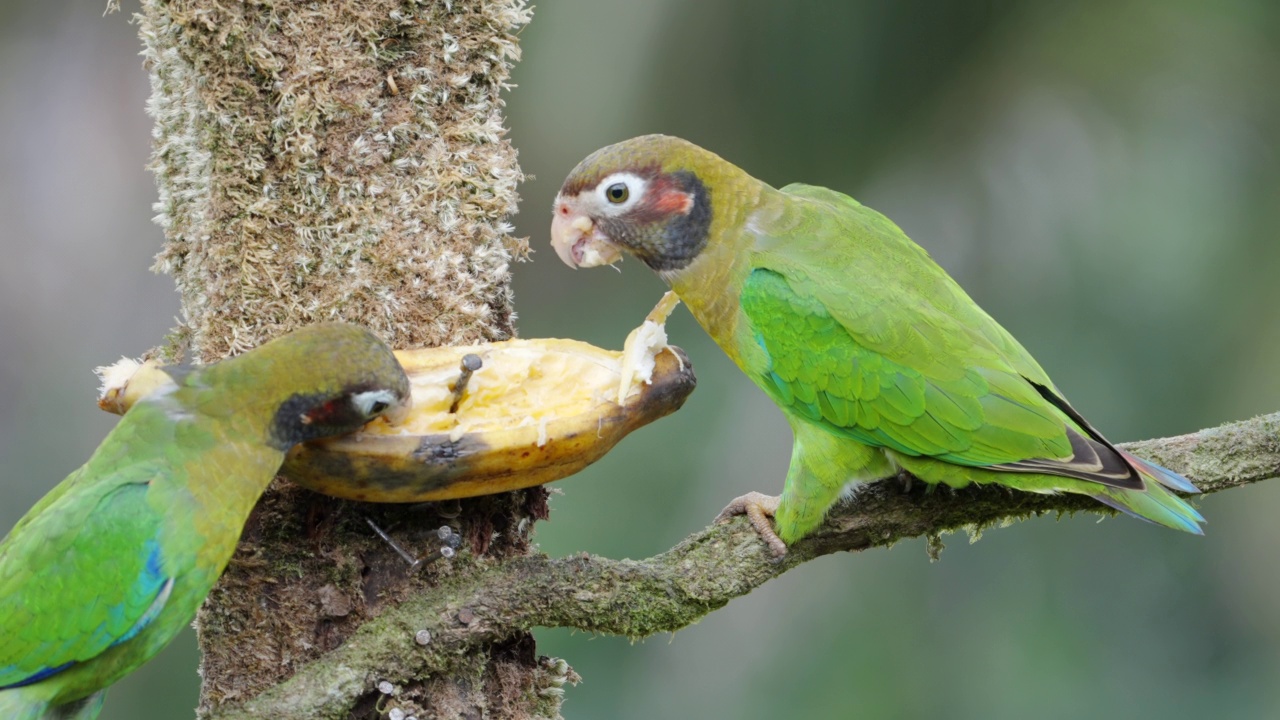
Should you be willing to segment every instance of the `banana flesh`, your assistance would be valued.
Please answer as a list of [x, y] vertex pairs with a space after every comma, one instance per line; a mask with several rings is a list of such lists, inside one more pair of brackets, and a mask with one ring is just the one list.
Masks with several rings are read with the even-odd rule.
[[[571, 475], [599, 459], [631, 431], [679, 409], [697, 382], [685, 352], [667, 345], [664, 322], [678, 301], [670, 292], [628, 338], [623, 351], [609, 351], [579, 341], [562, 339], [521, 339], [478, 345], [395, 351], [412, 384], [412, 407], [394, 417], [380, 417], [352, 435], [301, 444], [288, 453], [281, 473], [305, 487], [334, 496], [370, 502], [422, 502], [491, 494], [547, 483]], [[176, 381], [156, 364], [122, 364], [99, 370], [105, 382], [98, 405], [120, 415], [139, 399]]]

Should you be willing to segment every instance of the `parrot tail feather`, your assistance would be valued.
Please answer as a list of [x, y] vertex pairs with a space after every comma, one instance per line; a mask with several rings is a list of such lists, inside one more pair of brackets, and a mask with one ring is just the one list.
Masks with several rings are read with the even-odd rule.
[[22, 688], [15, 688], [0, 691], [0, 716], [8, 720], [42, 720], [47, 717], [48, 703], [46, 699]]
[[1201, 514], [1181, 498], [1171, 492], [1161, 484], [1149, 481], [1145, 490], [1134, 490], [1105, 487], [1099, 487], [1095, 492], [1090, 493], [1093, 498], [1115, 509], [1142, 520], [1198, 535], [1204, 535], [1200, 523], [1206, 522]]
[[53, 710], [52, 714], [48, 716], [52, 720], [96, 720], [102, 708], [105, 699], [106, 691], [102, 690], [75, 702], [59, 706]]
[[1186, 478], [1163, 467], [1141, 459], [1123, 450], [1116, 450], [1136, 469], [1147, 479], [1152, 479], [1170, 489], [1184, 493], [1197, 494], [1201, 491], [1190, 483]]
[[0, 718], [7, 720], [95, 720], [100, 713], [105, 697], [105, 689], [82, 699], [66, 704], [53, 706], [38, 686], [28, 686], [0, 691]]

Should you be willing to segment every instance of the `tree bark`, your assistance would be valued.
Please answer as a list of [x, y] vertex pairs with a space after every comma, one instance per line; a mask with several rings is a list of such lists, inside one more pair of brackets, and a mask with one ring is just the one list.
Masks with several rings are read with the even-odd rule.
[[[232, 355], [309, 322], [344, 319], [369, 326], [396, 348], [501, 340], [514, 334], [508, 264], [525, 250], [505, 220], [516, 208], [520, 171], [503, 127], [501, 91], [519, 51], [514, 32], [530, 19], [524, 0], [336, 0], [320, 3], [291, 0], [144, 0], [137, 20], [152, 84], [149, 109], [155, 120], [152, 165], [159, 189], [158, 220], [167, 234], [156, 268], [175, 276], [184, 318], [165, 353], [209, 361]], [[431, 593], [466, 568], [528, 554], [528, 527], [546, 514], [545, 491], [538, 489], [460, 503], [414, 507], [369, 506], [323, 498], [277, 481], [246, 526], [239, 551], [197, 618], [203, 676], [200, 715], [255, 696], [346, 641], [358, 628], [405, 599]], [[397, 702], [408, 715], [430, 706], [436, 716], [557, 716], [556, 675], [535, 657], [532, 635], [518, 631], [452, 658], [448, 675], [400, 679]], [[369, 529], [369, 517], [415, 553], [439, 556], [438, 527], [448, 525], [465, 538], [463, 557], [409, 574], [404, 561]], [[382, 717], [372, 674], [339, 717]]]

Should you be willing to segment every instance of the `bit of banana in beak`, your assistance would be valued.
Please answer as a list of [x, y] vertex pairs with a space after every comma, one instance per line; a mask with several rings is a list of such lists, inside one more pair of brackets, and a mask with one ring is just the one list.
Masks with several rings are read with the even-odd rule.
[[[485, 495], [533, 486], [567, 477], [597, 460], [633, 430], [677, 410], [694, 389], [696, 379], [684, 351], [667, 345], [663, 324], [679, 299], [669, 292], [640, 326], [630, 334], [622, 352], [606, 350], [579, 341], [560, 339], [522, 339], [481, 345], [395, 351], [411, 382], [412, 406], [399, 417], [380, 416], [353, 435], [306, 443], [291, 449], [281, 472], [303, 486], [333, 496], [372, 502], [421, 502]], [[121, 368], [112, 401], [100, 400], [100, 407], [121, 414], [138, 399], [174, 383], [160, 367], [141, 365], [131, 377]]]
[[551, 231], [551, 244], [557, 255], [563, 262], [572, 268], [612, 265], [622, 259], [622, 252], [595, 224], [589, 217], [566, 209], [565, 213], [558, 211], [554, 214]]
[[154, 359], [141, 362], [128, 358], [123, 358], [112, 365], [96, 367], [93, 371], [100, 377], [101, 385], [99, 391], [98, 406], [105, 411], [121, 415], [138, 400], [156, 393], [176, 388], [176, 382]]

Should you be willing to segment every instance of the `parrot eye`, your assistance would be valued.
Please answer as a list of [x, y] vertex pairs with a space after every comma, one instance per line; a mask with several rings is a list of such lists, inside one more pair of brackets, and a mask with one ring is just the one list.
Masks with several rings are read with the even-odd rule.
[[625, 183], [614, 183], [607, 188], [605, 194], [609, 202], [616, 204], [624, 203], [629, 197], [629, 189]]
[[618, 172], [600, 179], [593, 192], [597, 201], [596, 206], [603, 214], [615, 216], [628, 212], [632, 206], [644, 198], [647, 188], [647, 179], [629, 172]]

